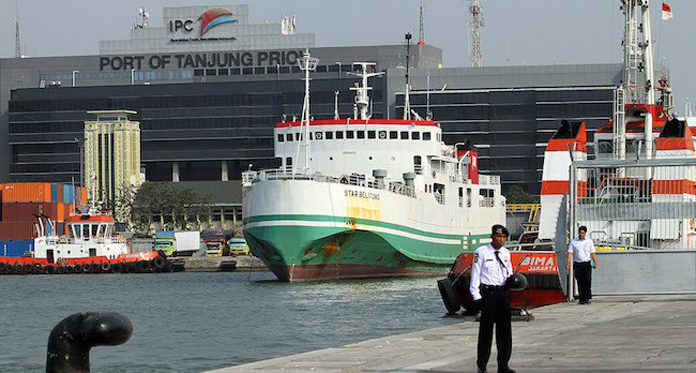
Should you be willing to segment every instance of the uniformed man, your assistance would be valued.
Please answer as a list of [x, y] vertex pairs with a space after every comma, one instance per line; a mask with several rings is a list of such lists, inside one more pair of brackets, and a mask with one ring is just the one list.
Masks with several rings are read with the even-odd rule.
[[597, 269], [596, 250], [592, 240], [586, 237], [587, 227], [583, 226], [578, 228], [578, 238], [572, 240], [567, 250], [568, 254], [566, 268], [569, 272], [572, 260], [576, 280], [578, 284], [579, 304], [584, 305], [590, 304], [591, 292], [591, 274], [592, 268]]
[[513, 275], [509, 251], [503, 247], [509, 235], [508, 229], [501, 225], [492, 226], [491, 243], [480, 247], [475, 251], [471, 275], [470, 290], [474, 301], [481, 310], [479, 330], [477, 364], [479, 373], [487, 373], [486, 367], [490, 356], [494, 323], [496, 326], [496, 336], [498, 373], [515, 373], [508, 365], [512, 350], [510, 290], [506, 283], [507, 279]]

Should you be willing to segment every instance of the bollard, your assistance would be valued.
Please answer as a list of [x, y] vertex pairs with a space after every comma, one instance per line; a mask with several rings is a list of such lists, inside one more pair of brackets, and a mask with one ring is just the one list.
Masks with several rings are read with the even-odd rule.
[[51, 332], [48, 340], [46, 373], [90, 373], [89, 355], [91, 347], [108, 345], [112, 346], [126, 343], [132, 334], [133, 328], [131, 321], [125, 316], [115, 313], [88, 312], [70, 315], [57, 324]]

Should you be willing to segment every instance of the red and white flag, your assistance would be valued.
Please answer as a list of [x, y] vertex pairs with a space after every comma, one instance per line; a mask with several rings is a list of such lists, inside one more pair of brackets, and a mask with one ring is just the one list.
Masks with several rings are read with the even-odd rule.
[[663, 3], [662, 6], [662, 20], [664, 21], [668, 21], [673, 18], [673, 14], [669, 5], [665, 3]]

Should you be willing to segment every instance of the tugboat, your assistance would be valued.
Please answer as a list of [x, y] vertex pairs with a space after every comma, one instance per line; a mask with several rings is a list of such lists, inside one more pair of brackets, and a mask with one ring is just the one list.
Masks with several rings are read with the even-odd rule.
[[464, 149], [464, 144], [444, 145], [439, 124], [412, 114], [406, 98], [404, 118], [399, 120], [371, 118], [368, 79], [383, 74], [370, 72], [374, 64], [359, 62], [354, 75], [361, 79], [361, 84], [357, 86], [353, 119], [312, 120], [309, 113], [309, 72], [319, 62], [306, 53], [300, 64], [305, 73], [306, 89], [302, 120], [298, 122], [279, 122], [274, 130], [275, 156], [283, 161], [280, 169], [243, 172], [243, 233], [253, 255], [261, 259], [281, 281], [308, 281], [359, 278], [419, 276], [446, 274], [457, 255], [464, 251], [470, 251], [491, 240], [488, 233], [491, 225], [505, 222], [505, 198], [501, 195], [500, 176], [478, 174], [476, 152]]
[[34, 225], [38, 236], [34, 240], [34, 251], [31, 257], [0, 257], [0, 274], [31, 274], [112, 273], [119, 272], [130, 273], [167, 272], [172, 271], [173, 267], [164, 254], [157, 251], [131, 253], [125, 239], [115, 234], [115, 220], [111, 214], [92, 207], [87, 213], [81, 214], [71, 213], [66, 222], [66, 235], [60, 236], [56, 235], [56, 223], [45, 216], [37, 216], [38, 223]]

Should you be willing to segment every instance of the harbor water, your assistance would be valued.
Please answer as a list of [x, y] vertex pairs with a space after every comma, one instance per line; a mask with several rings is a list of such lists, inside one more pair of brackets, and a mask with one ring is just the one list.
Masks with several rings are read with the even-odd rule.
[[135, 329], [131, 339], [124, 345], [94, 348], [91, 353], [92, 371], [100, 372], [198, 372], [318, 349], [339, 346], [400, 333], [453, 324], [463, 320], [443, 317], [445, 312], [434, 278], [370, 280], [306, 283], [279, 283], [270, 272], [234, 272], [230, 273], [201, 273], [84, 275], [42, 276], [0, 276], [0, 355], [0, 372], [45, 372], [46, 341], [53, 326], [72, 313], [105, 311], [122, 313], [131, 319]]

